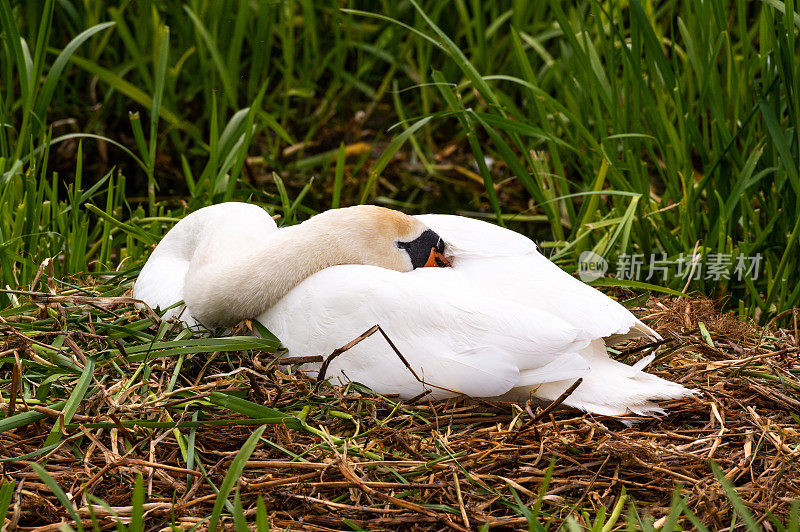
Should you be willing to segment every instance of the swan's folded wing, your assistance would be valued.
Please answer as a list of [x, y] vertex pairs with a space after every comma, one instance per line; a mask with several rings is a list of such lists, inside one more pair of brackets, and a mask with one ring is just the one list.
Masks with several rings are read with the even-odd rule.
[[[141, 300], [151, 308], [167, 309], [184, 299], [185, 278], [192, 262], [195, 266], [216, 261], [229, 256], [235, 256], [272, 236], [278, 227], [266, 211], [255, 205], [236, 202], [228, 202], [206, 207], [190, 214], [176, 224], [159, 243], [142, 269], [133, 287], [132, 296]], [[188, 326], [196, 326], [196, 322], [184, 305], [173, 309], [164, 314], [165, 319], [178, 315]]]
[[475, 396], [500, 396], [519, 382], [520, 372], [545, 366], [558, 357], [584, 347], [589, 342], [576, 328], [551, 315], [532, 308], [490, 298], [472, 298], [469, 282], [451, 269], [427, 268], [401, 273], [374, 267], [349, 265], [328, 268], [308, 278], [258, 319], [295, 354], [327, 356], [336, 348], [348, 343], [373, 325], [379, 324], [414, 371], [427, 385], [420, 384], [379, 332], [335, 358], [327, 374], [341, 381], [358, 381], [382, 393], [395, 393], [411, 398], [429, 388], [435, 398], [462, 393]]
[[467, 261], [458, 269], [477, 284], [513, 301], [524, 302], [555, 315], [573, 325], [581, 328], [594, 338], [631, 334], [656, 338], [657, 334], [639, 320], [626, 308], [601, 292], [566, 273], [545, 257], [537, 253], [524, 256]]
[[[148, 261], [143, 268], [134, 285], [132, 293], [132, 297], [140, 300], [153, 309], [166, 309], [183, 300], [184, 278], [188, 269], [188, 261], [178, 259], [173, 257], [165, 256]], [[194, 325], [194, 320], [190, 318], [182, 305], [171, 309], [164, 314], [164, 320], [179, 315], [185, 321], [189, 321], [190, 325]]]
[[645, 336], [657, 339], [658, 335], [634, 316], [630, 311], [601, 292], [571, 276], [538, 252], [533, 241], [520, 234], [486, 222], [451, 215], [419, 215], [418, 218], [435, 231], [453, 248], [455, 269], [472, 281], [473, 285], [494, 296], [534, 307], [554, 315], [581, 329], [594, 338], [611, 337], [613, 342], [628, 336]]

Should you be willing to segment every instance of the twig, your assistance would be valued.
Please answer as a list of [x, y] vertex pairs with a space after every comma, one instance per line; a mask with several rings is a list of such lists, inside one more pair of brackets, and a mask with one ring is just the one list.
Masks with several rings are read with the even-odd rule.
[[280, 365], [292, 365], [297, 364], [318, 363], [324, 361], [323, 357], [317, 355], [315, 356], [309, 356], [287, 357], [278, 358], [276, 362]]
[[536, 423], [542, 419], [567, 399], [583, 381], [583, 378], [579, 378], [566, 390], [555, 400], [551, 403], [534, 418], [531, 420], [531, 424]]
[[456, 491], [457, 499], [459, 506], [464, 525], [467, 529], [471, 529], [470, 522], [464, 505], [463, 498], [457, 472], [454, 468], [453, 473], [453, 477]]
[[624, 357], [652, 348], [658, 347], [665, 344], [678, 341], [678, 338], [671, 337], [673, 338], [666, 338], [630, 348], [619, 352], [619, 356], [624, 358]]
[[374, 325], [369, 329], [350, 342], [343, 346], [334, 350], [324, 361], [321, 366], [316, 379], [317, 384], [318, 384], [325, 380], [328, 367], [333, 360], [340, 355], [353, 347], [376, 332], [378, 329], [378, 325]]
[[515, 432], [511, 439], [512, 443], [521, 435], [531, 430], [536, 430], [536, 424], [567, 399], [582, 382], [583, 378], [579, 378], [557, 398], [534, 417], [530, 421], [528, 426]]
[[317, 378], [317, 384], [324, 380], [329, 365], [332, 360], [372, 335], [376, 332], [380, 332], [383, 337], [394, 352], [418, 382], [425, 386], [429, 386], [458, 395], [462, 395], [461, 392], [427, 382], [418, 376], [416, 372], [394, 343], [380, 326], [376, 324], [353, 340], [344, 346], [336, 349], [327, 357], [320, 368]]

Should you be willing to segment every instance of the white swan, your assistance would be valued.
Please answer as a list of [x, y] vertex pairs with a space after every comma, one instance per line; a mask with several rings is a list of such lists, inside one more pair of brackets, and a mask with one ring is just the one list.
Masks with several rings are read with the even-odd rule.
[[[132, 295], [150, 306], [165, 308], [185, 299], [187, 308], [168, 311], [191, 325], [227, 326], [243, 318], [257, 318], [294, 354], [326, 356], [378, 323], [425, 383], [418, 382], [381, 335], [375, 334], [334, 359], [326, 374], [334, 380], [360, 382], [380, 393], [395, 393], [407, 399], [429, 389], [431, 397], [442, 398], [460, 393], [476, 397], [500, 397], [507, 400], [556, 399], [579, 377], [584, 380], [563, 404], [604, 415], [663, 413], [654, 400], [685, 397], [694, 391], [641, 371], [652, 359], [652, 354], [632, 367], [612, 360], [605, 346], [623, 337], [659, 336], [618, 303], [562, 271], [537, 251], [535, 244], [524, 236], [485, 222], [449, 215], [410, 216], [379, 207], [363, 206], [327, 211], [293, 227], [278, 230], [272, 218], [260, 207], [241, 203], [225, 203], [199, 210], [178, 223], [161, 241], [140, 273]], [[443, 265], [443, 260], [453, 267], [425, 268], [421, 265]]]

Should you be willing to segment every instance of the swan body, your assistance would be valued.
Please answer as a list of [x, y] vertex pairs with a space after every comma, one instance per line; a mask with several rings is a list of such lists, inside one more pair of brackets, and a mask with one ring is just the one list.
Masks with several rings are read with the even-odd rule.
[[[378, 323], [423, 382], [419, 382], [380, 334], [374, 334], [332, 360], [326, 375], [336, 382], [362, 382], [377, 392], [412, 398], [427, 390], [434, 399], [464, 395], [520, 401], [534, 397], [553, 401], [580, 377], [584, 381], [563, 401], [566, 405], [605, 415], [639, 414], [652, 415], [664, 412], [654, 401], [688, 396], [692, 391], [643, 371], [653, 355], [631, 366], [612, 360], [605, 346], [622, 338], [642, 336], [657, 339], [658, 335], [612, 299], [568, 275], [539, 253], [534, 242], [512, 231], [484, 222], [451, 215], [424, 215], [412, 217], [379, 208], [355, 208], [327, 211], [295, 227], [280, 230], [260, 207], [238, 203], [226, 203], [199, 210], [178, 223], [159, 244], [139, 276], [132, 294], [152, 307], [164, 308], [185, 299], [187, 308], [169, 310], [190, 325], [226, 324], [244, 317], [257, 319], [279, 338], [290, 353], [326, 356]], [[399, 252], [397, 242], [422, 242], [427, 233], [443, 239], [451, 267], [427, 268]], [[304, 369], [315, 372], [320, 366], [307, 365]]]

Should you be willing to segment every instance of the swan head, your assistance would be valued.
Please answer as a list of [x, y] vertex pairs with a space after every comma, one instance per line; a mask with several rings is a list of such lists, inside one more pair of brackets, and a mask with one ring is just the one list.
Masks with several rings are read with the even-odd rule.
[[397, 211], [382, 207], [367, 205], [330, 210], [322, 213], [301, 224], [314, 227], [318, 233], [325, 233], [328, 237], [330, 246], [337, 250], [336, 254], [343, 263], [372, 265], [403, 272], [407, 272], [420, 267], [446, 267], [451, 266], [447, 253], [447, 245], [441, 237], [422, 222], [413, 217]]
[[220, 234], [214, 233], [211, 238], [214, 249], [223, 249], [209, 254], [202, 245], [195, 251], [184, 278], [183, 299], [193, 318], [206, 327], [229, 326], [243, 319], [256, 317], [271, 307], [306, 278], [328, 267], [351, 264], [370, 265], [405, 273], [424, 266], [449, 266], [446, 243], [437, 234], [416, 218], [390, 209], [374, 206], [355, 206], [325, 211], [300, 224], [278, 231], [275, 236], [261, 241], [252, 237], [244, 239], [232, 235], [222, 236], [227, 240], [220, 244]]

